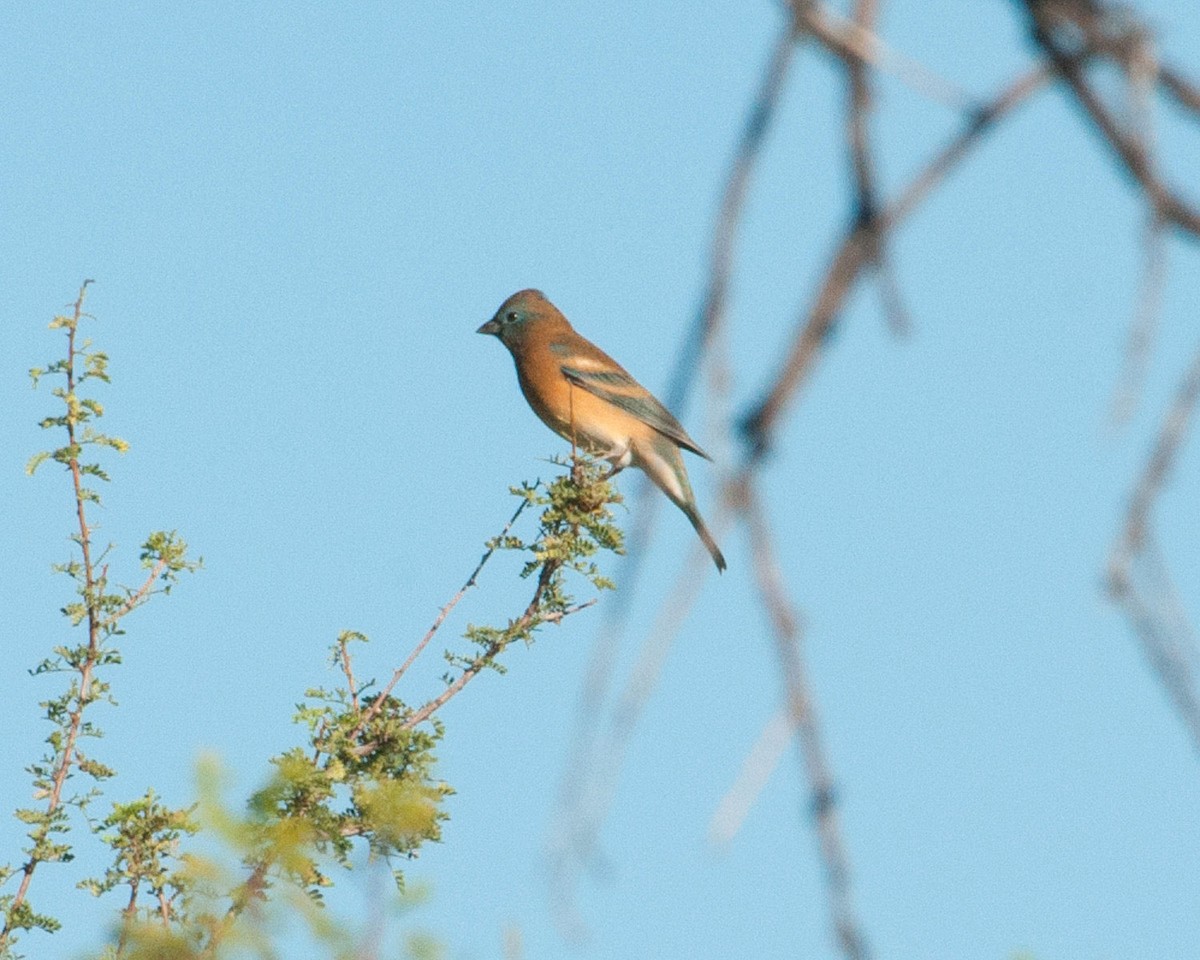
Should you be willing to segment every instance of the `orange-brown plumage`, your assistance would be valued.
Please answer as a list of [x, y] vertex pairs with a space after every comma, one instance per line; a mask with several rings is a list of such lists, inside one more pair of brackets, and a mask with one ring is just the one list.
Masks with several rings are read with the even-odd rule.
[[611, 461], [615, 472], [629, 465], [641, 468], [687, 516], [721, 571], [725, 569], [725, 560], [699, 514], [679, 449], [684, 448], [708, 458], [673, 416], [619, 364], [599, 348], [576, 332], [561, 312], [538, 290], [522, 290], [508, 298], [492, 318], [477, 331], [497, 336], [513, 356], [521, 389], [532, 409], [552, 430], [591, 454]]

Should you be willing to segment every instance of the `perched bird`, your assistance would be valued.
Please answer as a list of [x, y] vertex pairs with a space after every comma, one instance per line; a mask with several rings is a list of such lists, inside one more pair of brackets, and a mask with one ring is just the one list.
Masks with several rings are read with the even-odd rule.
[[530, 406], [549, 428], [589, 453], [612, 463], [612, 475], [630, 465], [640, 468], [688, 518], [721, 572], [726, 568], [726, 561], [698, 512], [681, 453], [682, 448], [711, 460], [666, 408], [611, 357], [575, 331], [564, 315], [538, 290], [528, 289], [512, 294], [477, 332], [497, 336], [513, 357], [521, 389]]

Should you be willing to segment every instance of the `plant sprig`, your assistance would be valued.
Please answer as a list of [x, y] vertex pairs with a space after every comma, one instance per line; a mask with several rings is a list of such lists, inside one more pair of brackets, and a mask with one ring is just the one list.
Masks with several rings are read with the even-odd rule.
[[[35, 675], [65, 673], [71, 677], [66, 690], [40, 704], [52, 726], [44, 755], [29, 766], [37, 805], [19, 809], [15, 815], [29, 827], [24, 863], [18, 868], [0, 867], [0, 883], [19, 877], [16, 892], [0, 894], [0, 958], [10, 958], [19, 932], [33, 930], [53, 932], [61, 926], [56, 918], [31, 907], [28, 891], [41, 864], [70, 861], [74, 854], [66, 837], [70, 828], [69, 807], [84, 812], [100, 793], [100, 784], [114, 776], [114, 770], [84, 752], [80, 742], [102, 733], [85, 714], [95, 702], [114, 703], [108, 682], [98, 677], [98, 669], [121, 663], [121, 653], [110, 641], [122, 632], [122, 620], [156, 593], [169, 591], [180, 575], [199, 567], [187, 557], [187, 546], [175, 532], [153, 532], [142, 545], [140, 560], [146, 575], [136, 587], [112, 585], [109, 575], [110, 544], [97, 554], [88, 507], [102, 503], [99, 491], [87, 484], [110, 481], [108, 473], [94, 457], [104, 451], [127, 452], [127, 441], [97, 429], [105, 410], [98, 400], [78, 392], [89, 381], [109, 382], [108, 356], [77, 336], [82, 319], [93, 319], [82, 310], [90, 280], [83, 282], [70, 314], [55, 316], [49, 327], [66, 331], [66, 355], [29, 372], [35, 388], [44, 377], [62, 378], [51, 394], [62, 402], [62, 411], [39, 421], [43, 429], [65, 431], [65, 444], [34, 454], [25, 470], [32, 476], [43, 463], [56, 462], [70, 475], [75, 527], [71, 535], [76, 554], [52, 569], [74, 581], [76, 598], [61, 609], [72, 627], [84, 627], [87, 635], [77, 643], [56, 645], [53, 656], [43, 660], [31, 671]], [[67, 786], [77, 772], [93, 781], [89, 789], [70, 791]], [[96, 829], [116, 828], [116, 837], [134, 836], [109, 816]], [[127, 877], [135, 870], [130, 847], [124, 860]], [[132, 816], [133, 807], [116, 807]], [[140, 882], [133, 884], [135, 902]]]
[[[138, 556], [144, 575], [130, 587], [110, 579], [111, 544], [98, 548], [89, 511], [101, 502], [98, 486], [111, 480], [101, 456], [128, 451], [128, 443], [99, 429], [104, 407], [80, 389], [88, 382], [109, 383], [109, 357], [78, 336], [89, 280], [81, 288], [73, 310], [50, 324], [66, 332], [66, 355], [30, 372], [32, 380], [59, 379], [51, 393], [63, 406], [40, 422], [43, 429], [64, 431], [66, 441], [29, 459], [27, 473], [57, 462], [70, 477], [75, 524], [72, 555], [53, 569], [72, 580], [75, 595], [61, 610], [69, 625], [84, 632], [76, 642], [60, 644], [31, 671], [35, 676], [65, 674], [67, 687], [41, 704], [52, 727], [44, 755], [31, 765], [35, 803], [16, 814], [30, 829], [21, 867], [0, 866], [0, 886], [15, 880], [15, 891], [0, 895], [0, 960], [12, 960], [18, 933], [35, 930], [53, 933], [61, 922], [30, 904], [31, 883], [42, 864], [68, 862], [76, 855], [68, 836], [76, 810], [111, 853], [107, 869], [77, 885], [96, 896], [125, 894], [113, 937], [102, 951], [106, 960], [148, 960], [165, 956], [217, 959], [246, 948], [269, 955], [271, 931], [263, 921], [272, 903], [304, 921], [313, 937], [337, 955], [356, 955], [355, 938], [321, 909], [335, 867], [349, 869], [360, 855], [387, 863], [401, 892], [405, 866], [427, 841], [440, 840], [450, 786], [435, 776], [435, 750], [445, 731], [437, 712], [485, 670], [503, 671], [502, 654], [513, 642], [531, 643], [539, 630], [596, 603], [596, 598], [577, 603], [568, 591], [570, 576], [580, 577], [598, 592], [613, 586], [595, 563], [602, 550], [620, 552], [623, 542], [610, 508], [621, 500], [600, 464], [581, 458], [554, 461], [567, 469], [553, 480], [510, 488], [520, 503], [499, 535], [490, 539], [473, 571], [384, 686], [356, 674], [354, 649], [368, 637], [345, 630], [332, 646], [331, 659], [342, 677], [336, 687], [308, 689], [293, 718], [305, 734], [302, 743], [271, 758], [271, 775], [239, 811], [225, 802], [214, 766], [202, 767], [197, 805], [179, 809], [166, 806], [152, 788], [96, 819], [90, 807], [116, 772], [82, 746], [102, 733], [94, 721], [93, 703], [115, 703], [105, 669], [122, 663], [116, 643], [128, 615], [198, 567], [175, 532], [157, 531], [147, 537]], [[501, 625], [466, 625], [467, 650], [447, 651], [446, 688], [414, 706], [400, 698], [399, 684], [498, 551], [523, 554], [520, 576], [535, 583], [522, 611]], [[235, 867], [183, 848], [202, 829], [236, 855]], [[541, 509], [535, 534], [530, 538], [513, 531], [529, 508]], [[77, 774], [91, 782], [77, 787]]]
[[[425, 842], [439, 839], [446, 816], [441, 803], [454, 790], [434, 776], [435, 750], [445, 730], [435, 713], [484, 669], [500, 669], [499, 655], [514, 641], [531, 642], [540, 626], [557, 622], [595, 602], [576, 603], [566, 591], [566, 574], [576, 572], [598, 590], [613, 587], [593, 561], [599, 551], [621, 549], [621, 532], [613, 525], [610, 507], [621, 499], [597, 463], [558, 461], [570, 469], [549, 484], [527, 484], [511, 489], [521, 502], [501, 533], [487, 542], [481, 561], [383, 688], [355, 674], [353, 648], [368, 638], [357, 631], [343, 631], [331, 649], [330, 659], [344, 681], [335, 688], [309, 689], [294, 718], [306, 732], [306, 742], [271, 759], [275, 771], [266, 786], [252, 795], [246, 815], [235, 814], [211, 797], [204, 804], [222, 836], [245, 864], [246, 875], [225, 893], [222, 913], [210, 887], [192, 911], [195, 957], [214, 957], [251, 936], [243, 919], [254, 919], [273, 897], [295, 906], [295, 893], [318, 905], [333, 882], [326, 863], [350, 869], [356, 847], [362, 845], [370, 857], [389, 863], [398, 889], [404, 890], [403, 864], [414, 857]], [[472, 655], [446, 655], [459, 669], [444, 691], [414, 708], [395, 695], [397, 685], [498, 550], [525, 552], [530, 556], [520, 575], [537, 578], [533, 594], [524, 611], [501, 627], [468, 626], [465, 637], [478, 648]], [[529, 506], [543, 507], [535, 537], [527, 542], [510, 531]], [[330, 921], [303, 909], [314, 935]], [[150, 938], [155, 950], [163, 950], [162, 939]], [[217, 872], [210, 864], [203, 872], [210, 876]]]

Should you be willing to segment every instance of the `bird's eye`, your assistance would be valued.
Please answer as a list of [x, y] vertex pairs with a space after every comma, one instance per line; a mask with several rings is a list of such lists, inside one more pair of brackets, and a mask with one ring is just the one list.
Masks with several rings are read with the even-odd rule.
[[518, 318], [518, 313], [514, 312], [507, 313], [505, 318], [506, 322], [516, 322]]

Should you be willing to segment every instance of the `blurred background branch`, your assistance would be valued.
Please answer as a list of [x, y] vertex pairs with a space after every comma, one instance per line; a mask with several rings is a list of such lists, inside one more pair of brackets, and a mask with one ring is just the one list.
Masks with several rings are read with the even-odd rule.
[[[738, 139], [715, 217], [709, 265], [699, 310], [677, 353], [666, 398], [676, 408], [683, 405], [700, 369], [729, 361], [718, 355], [735, 261], [736, 241], [753, 172], [768, 138], [796, 51], [807, 41], [844, 65], [845, 155], [853, 196], [842, 234], [774, 374], [736, 425], [745, 448], [725, 472], [719, 525], [745, 525], [759, 600], [776, 646], [786, 709], [771, 719], [712, 827], [725, 842], [736, 831], [777, 760], [781, 715], [797, 736], [827, 892], [830, 925], [842, 957], [853, 960], [868, 956], [863, 922], [853, 908], [851, 859], [839, 823], [834, 775], [816, 718], [816, 697], [807, 676], [799, 625], [773, 548], [758, 483], [794, 399], [820, 360], [852, 293], [863, 279], [876, 279], [883, 314], [895, 334], [912, 329], [889, 251], [893, 238], [912, 214], [980, 144], [1032, 96], [1052, 85], [1070, 97], [1147, 205], [1141, 290], [1117, 396], [1117, 417], [1127, 418], [1147, 363], [1166, 270], [1165, 231], [1200, 239], [1200, 212], [1164, 178], [1154, 131], [1154, 95], [1165, 93], [1200, 120], [1200, 89], [1156, 55], [1153, 32], [1134, 7], [1083, 0], [1025, 0], [1015, 6], [1027, 19], [1035, 63], [991, 95], [978, 100], [941, 80], [934, 69], [890, 48], [879, 35], [881, 2], [855, 0], [849, 19], [818, 3], [792, 0]], [[702, 569], [688, 562], [644, 637], [639, 658], [604, 719], [601, 705], [611, 687], [617, 646], [628, 626], [626, 594], [597, 639], [549, 849], [558, 917], [576, 933], [582, 924], [572, 896], [579, 877], [596, 858], [598, 837], [614, 795], [630, 731], [665, 667], [667, 649], [694, 605]], [[1183, 379], [1110, 560], [1110, 594], [1124, 611], [1184, 723], [1200, 746], [1200, 701], [1195, 684], [1196, 647], [1165, 562], [1150, 539], [1146, 522], [1180, 447], [1200, 383], [1200, 356]], [[962, 114], [962, 130], [941, 146], [930, 144], [930, 159], [890, 200], [882, 197], [871, 130], [876, 76], [891, 68], [912, 86]], [[1119, 112], [1103, 98], [1088, 75], [1102, 63], [1116, 68], [1124, 82], [1125, 109]], [[654, 499], [636, 498], [633, 522], [638, 556], [650, 534]]]

